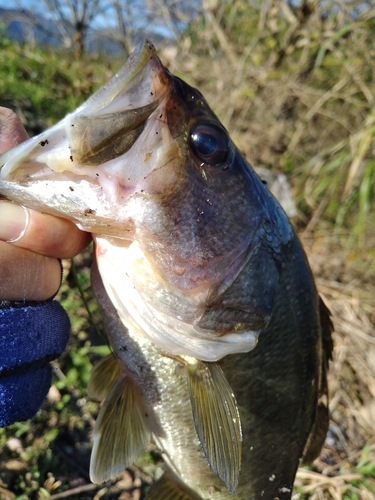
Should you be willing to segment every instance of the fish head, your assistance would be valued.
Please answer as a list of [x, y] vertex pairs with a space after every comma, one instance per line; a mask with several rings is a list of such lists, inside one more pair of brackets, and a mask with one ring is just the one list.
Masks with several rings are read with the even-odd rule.
[[47, 131], [0, 156], [0, 192], [9, 199], [32, 208], [70, 219], [79, 227], [96, 235], [98, 266], [105, 288], [126, 324], [134, 324], [162, 348], [172, 353], [213, 361], [229, 353], [248, 351], [256, 345], [258, 334], [270, 321], [278, 280], [281, 249], [292, 241], [292, 231], [285, 214], [230, 139], [229, 134], [198, 91], [170, 73], [161, 63], [151, 43], [141, 42], [124, 67], [103, 87], [75, 111]]

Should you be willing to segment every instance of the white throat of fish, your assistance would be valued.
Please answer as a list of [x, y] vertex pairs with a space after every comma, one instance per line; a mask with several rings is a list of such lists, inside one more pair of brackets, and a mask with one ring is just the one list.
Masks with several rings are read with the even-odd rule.
[[204, 361], [215, 361], [231, 353], [247, 352], [253, 349], [257, 343], [258, 331], [251, 331], [239, 333], [233, 332], [220, 336], [210, 331], [199, 328], [198, 323], [205, 310], [206, 301], [210, 290], [209, 286], [201, 286], [188, 292], [168, 285], [152, 268], [137, 241], [130, 242], [101, 236], [94, 236], [96, 247], [96, 260], [103, 284], [122, 321], [132, 332], [145, 337], [170, 354], [191, 356]]

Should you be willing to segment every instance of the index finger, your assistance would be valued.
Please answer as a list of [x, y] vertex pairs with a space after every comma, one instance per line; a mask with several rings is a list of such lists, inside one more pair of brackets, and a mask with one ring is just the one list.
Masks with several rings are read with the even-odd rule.
[[91, 234], [78, 229], [76, 225], [69, 220], [42, 213], [22, 207], [5, 200], [0, 201], [0, 240], [6, 241], [23, 248], [31, 250], [37, 253], [51, 257], [64, 258], [69, 258], [74, 256], [80, 252], [88, 245], [91, 240]]

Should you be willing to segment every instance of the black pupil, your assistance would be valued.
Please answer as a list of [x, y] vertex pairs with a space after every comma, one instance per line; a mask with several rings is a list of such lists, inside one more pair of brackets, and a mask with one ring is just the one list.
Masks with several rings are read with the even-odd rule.
[[215, 153], [218, 147], [218, 142], [216, 137], [207, 133], [200, 133], [199, 135], [197, 134], [194, 135], [194, 141], [195, 147], [200, 154], [204, 155], [211, 155]]
[[193, 151], [197, 155], [199, 159], [208, 164], [214, 166], [219, 165], [224, 163], [228, 156], [229, 150], [229, 141], [226, 132], [222, 129], [213, 124], [200, 124], [195, 127], [190, 134], [190, 138]]

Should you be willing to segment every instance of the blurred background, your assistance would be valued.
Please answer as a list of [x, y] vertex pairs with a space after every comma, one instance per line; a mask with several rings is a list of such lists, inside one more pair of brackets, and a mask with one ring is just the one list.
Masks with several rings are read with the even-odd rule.
[[[154, 43], [164, 64], [175, 74], [199, 89], [227, 128], [235, 143], [264, 179], [286, 186], [281, 192], [291, 197], [288, 212], [306, 249], [320, 292], [333, 315], [335, 352], [330, 367], [330, 428], [322, 453], [312, 466], [299, 469], [293, 499], [375, 500], [375, 162], [375, 5], [373, 1], [339, 0], [330, 1], [296, 0], [48, 0], [0, 1], [0, 104], [16, 111], [31, 136], [39, 133], [82, 103], [123, 65], [138, 40], [147, 37]], [[135, 464], [116, 480], [100, 487], [89, 482], [90, 435], [99, 406], [87, 399], [86, 388], [92, 364], [109, 350], [100, 336], [105, 332], [89, 287], [90, 249], [73, 261], [64, 261], [65, 277], [59, 297], [71, 316], [73, 334], [68, 351], [56, 362], [54, 384], [43, 408], [34, 420], [0, 430], [0, 499], [142, 499], [153, 479], [162, 473], [160, 455], [152, 444]]]

